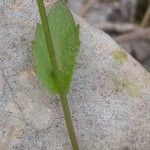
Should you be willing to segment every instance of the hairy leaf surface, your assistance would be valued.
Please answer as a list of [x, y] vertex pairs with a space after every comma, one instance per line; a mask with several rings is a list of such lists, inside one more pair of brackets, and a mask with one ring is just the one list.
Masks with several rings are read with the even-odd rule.
[[[71, 13], [65, 4], [65, 3], [60, 0], [59, 1], [55, 3], [48, 14], [48, 18], [49, 26], [51, 32], [52, 42], [53, 44], [57, 62], [59, 70], [59, 79], [61, 88], [63, 89], [66, 94], [69, 90], [69, 88], [73, 73], [75, 65], [75, 63], [79, 48], [79, 29], [78, 25], [76, 25], [72, 15]], [[47, 47], [44, 35], [43, 29], [41, 24], [38, 24], [36, 30], [35, 41], [33, 41], [32, 45], [33, 53], [35, 61], [35, 67], [36, 73], [39, 78], [42, 82], [45, 87], [51, 92], [56, 93], [58, 93], [57, 85], [55, 85], [54, 80], [53, 72], [51, 62], [49, 56]]]

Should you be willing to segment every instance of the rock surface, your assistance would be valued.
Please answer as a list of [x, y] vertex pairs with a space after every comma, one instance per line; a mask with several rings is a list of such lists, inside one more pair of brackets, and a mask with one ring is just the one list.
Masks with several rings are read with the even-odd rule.
[[[110, 37], [103, 32], [91, 26], [80, 19], [75, 18], [80, 25], [80, 31], [81, 45], [76, 68], [69, 97], [69, 102], [72, 114], [74, 125], [81, 150], [128, 150], [149, 150], [150, 144], [150, 74], [136, 61], [116, 44]], [[1, 63], [0, 72], [0, 150], [71, 150], [71, 147], [67, 132], [59, 99], [55, 96], [48, 93], [42, 86], [33, 72], [33, 62], [31, 46], [31, 42], [34, 38], [34, 34], [37, 23], [39, 19], [35, 1], [29, 0], [3, 0], [0, 4], [0, 65]]]

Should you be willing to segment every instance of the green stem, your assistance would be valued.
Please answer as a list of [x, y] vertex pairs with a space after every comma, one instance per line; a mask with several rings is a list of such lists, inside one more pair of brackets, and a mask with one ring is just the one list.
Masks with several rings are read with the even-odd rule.
[[46, 14], [45, 8], [43, 2], [43, 0], [37, 0], [37, 2], [41, 18], [44, 34], [46, 41], [47, 46], [49, 54], [49, 55], [51, 62], [54, 76], [54, 80], [57, 86], [58, 86], [57, 88], [59, 93], [59, 97], [60, 97], [63, 110], [65, 118], [66, 124], [69, 134], [69, 135], [73, 150], [79, 150], [79, 148], [78, 144], [74, 130], [74, 129], [73, 125], [69, 108], [67, 97], [66, 93], [63, 92], [63, 89], [61, 89], [59, 78], [59, 71], [55, 53], [50, 31], [48, 21]]
[[73, 150], [79, 150], [79, 148], [78, 144], [74, 130], [73, 123], [72, 124], [71, 114], [69, 108], [68, 102], [66, 94], [60, 93], [60, 95], [59, 93], [62, 105], [65, 118], [66, 122], [66, 124], [68, 131], [69, 135]]

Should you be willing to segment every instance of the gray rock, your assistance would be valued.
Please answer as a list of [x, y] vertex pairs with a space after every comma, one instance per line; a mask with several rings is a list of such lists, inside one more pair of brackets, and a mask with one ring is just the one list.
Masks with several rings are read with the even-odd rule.
[[[80, 25], [80, 31], [81, 45], [76, 68], [72, 83], [72, 87], [68, 97], [74, 123], [75, 129], [81, 150], [123, 150], [128, 149], [135, 150], [149, 150], [150, 142], [150, 74], [136, 61], [116, 44], [110, 37], [103, 32], [93, 27], [77, 17], [75, 18]], [[39, 18], [35, 1], [29, 0], [19, 0], [15, 1], [11, 0], [3, 0], [0, 5], [0, 9], [2, 13], [0, 13], [0, 62], [1, 66], [0, 77], [0, 83], [2, 83], [0, 87], [0, 149], [17, 150], [71, 150], [71, 147], [63, 116], [62, 110], [59, 99], [55, 96], [48, 93], [41, 84], [33, 72], [33, 63], [31, 46], [31, 42], [34, 38], [35, 28]]]
[[2, 71], [0, 69], [0, 82], [1, 80], [0, 89], [0, 98], [3, 94], [4, 84], [4, 80], [2, 75]]

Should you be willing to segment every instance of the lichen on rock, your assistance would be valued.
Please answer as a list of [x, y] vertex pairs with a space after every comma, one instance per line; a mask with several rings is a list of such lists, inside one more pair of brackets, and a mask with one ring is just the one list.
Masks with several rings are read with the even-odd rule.
[[112, 54], [114, 59], [116, 59], [114, 60], [120, 64], [123, 64], [127, 59], [127, 53], [121, 50], [114, 50]]

